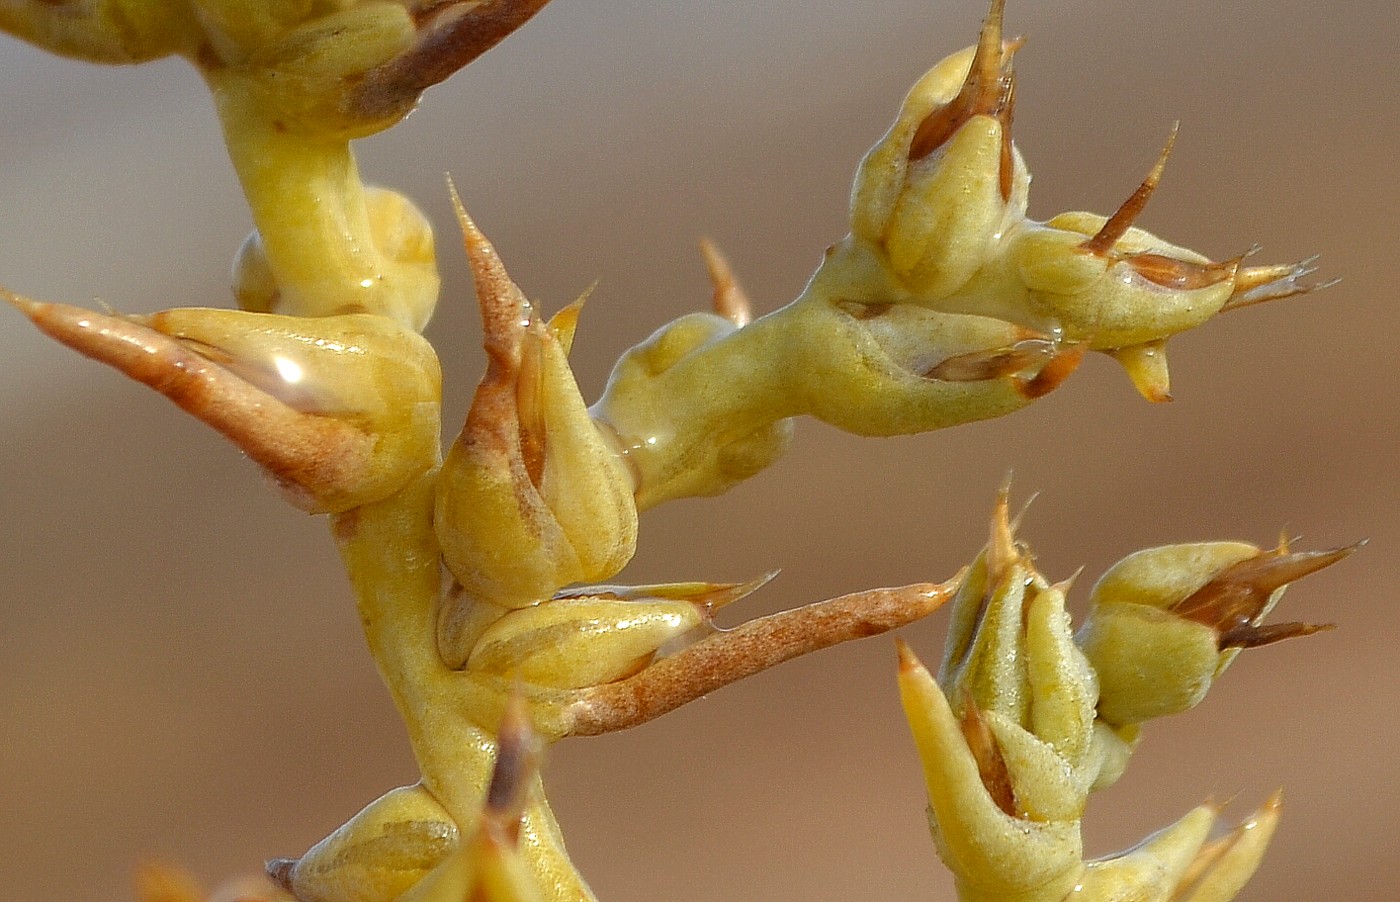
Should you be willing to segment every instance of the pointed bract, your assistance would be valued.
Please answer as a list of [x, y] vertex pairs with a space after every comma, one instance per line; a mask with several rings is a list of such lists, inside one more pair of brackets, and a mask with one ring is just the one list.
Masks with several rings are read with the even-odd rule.
[[[438, 482], [435, 527], [447, 565], [462, 585], [465, 600], [484, 599], [505, 607], [524, 607], [546, 599], [566, 584], [606, 579], [622, 568], [634, 552], [637, 526], [631, 476], [615, 447], [592, 421], [577, 388], [559, 335], [571, 338], [573, 313], [566, 313], [555, 330], [545, 326], [509, 276], [494, 249], [458, 202], [457, 210], [481, 308], [488, 369], [476, 393], [462, 433], [447, 454]], [[454, 613], [446, 610], [440, 639], [451, 666], [460, 666], [471, 651], [454, 638]]]

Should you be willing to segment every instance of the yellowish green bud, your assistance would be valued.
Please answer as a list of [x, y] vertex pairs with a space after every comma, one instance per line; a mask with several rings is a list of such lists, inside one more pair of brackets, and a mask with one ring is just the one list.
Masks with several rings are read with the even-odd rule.
[[269, 872], [292, 891], [301, 902], [394, 902], [446, 859], [459, 844], [458, 828], [443, 807], [420, 785], [396, 789], [378, 799], [296, 861], [278, 860], [269, 864]]
[[989, 14], [977, 45], [944, 59], [915, 84], [906, 99], [893, 126], [861, 163], [852, 194], [852, 237], [881, 249], [902, 288], [915, 297], [934, 302], [960, 289], [996, 250], [995, 240], [1006, 225], [1024, 216], [1030, 175], [1011, 142], [1012, 91], [1011, 59], [1017, 44], [1002, 42], [1000, 3]]
[[1065, 585], [1050, 585], [1034, 568], [1030, 555], [1017, 543], [1008, 514], [1006, 490], [1002, 492], [993, 511], [989, 544], [973, 563], [955, 601], [938, 682], [955, 705], [970, 703], [995, 724], [1013, 724], [1077, 770], [1093, 747], [1094, 710], [1098, 691], [1095, 675], [1072, 640], [1069, 616], [1065, 609]]
[[311, 512], [342, 512], [386, 497], [436, 464], [439, 426], [440, 372], [435, 354], [423, 338], [384, 317], [361, 314], [313, 319], [207, 308], [178, 308], [147, 316], [120, 317], [58, 304], [44, 304], [7, 294], [8, 299], [49, 335], [151, 387], [229, 438], [265, 469], [296, 505]]
[[[1280, 814], [1277, 796], [1227, 836], [1206, 844], [1219, 810], [1212, 804], [1201, 805], [1175, 824], [1120, 855], [1085, 862], [1082, 857], [1078, 810], [1068, 805], [1073, 778], [1030, 734], [991, 711], [956, 718], [945, 695], [910, 650], [901, 643], [899, 683], [905, 710], [924, 767], [930, 802], [930, 822], [938, 852], [955, 876], [960, 901], [1014, 900], [1031, 902], [1229, 902], [1257, 868]], [[1049, 801], [1060, 809], [1041, 812], [1036, 807]]]
[[577, 689], [611, 682], [634, 674], [646, 666], [661, 647], [704, 624], [702, 610], [685, 601], [626, 599], [590, 592], [584, 596], [558, 599], [507, 613], [485, 630], [468, 657], [467, 670], [521, 679], [528, 683], [554, 688]]
[[1261, 624], [1289, 582], [1334, 563], [1354, 551], [1357, 545], [1325, 552], [1290, 553], [1284, 545], [1271, 552], [1240, 542], [1215, 542], [1168, 546], [1137, 552], [1109, 568], [1091, 593], [1091, 613], [1076, 638], [1100, 679], [1099, 716], [1112, 725], [1126, 725], [1187, 710], [1199, 703], [1240, 649], [1309, 634], [1325, 628], [1301, 623]]
[[386, 497], [436, 463], [441, 376], [436, 356], [424, 338], [385, 317], [359, 314], [314, 319], [201, 308], [179, 308], [133, 319], [182, 342], [267, 395], [308, 417], [342, 421], [370, 438], [371, 444], [354, 484], [303, 482], [284, 486], [305, 498], [299, 505], [317, 511], [341, 511]]
[[438, 481], [435, 526], [447, 566], [462, 585], [467, 599], [485, 599], [504, 607], [525, 607], [547, 598], [567, 584], [605, 580], [620, 570], [634, 553], [637, 525], [631, 478], [621, 457], [588, 416], [556, 331], [544, 325], [507, 274], [496, 253], [458, 205], [468, 253], [473, 265], [482, 312], [489, 365], [461, 434], [448, 453]]
[[1097, 679], [1072, 639], [1064, 595], [1068, 585], [1051, 585], [1035, 570], [1030, 555], [1016, 542], [1003, 490], [994, 511], [988, 544], [972, 565], [955, 600], [943, 662], [936, 685], [908, 651], [902, 648], [900, 683], [906, 710], [925, 767], [935, 841], [945, 862], [956, 875], [961, 899], [1061, 900], [1071, 891], [1082, 866], [1079, 822], [1088, 794], [1097, 784], [1113, 749], [1096, 726]]
[[[1063, 902], [1076, 884], [1083, 858], [1078, 820], [1035, 821], [1005, 809], [1007, 787], [988, 783], [987, 762], [970, 746], [965, 723], [955, 716], [944, 693], [910, 650], [901, 643], [899, 682], [903, 705], [923, 764], [930, 805], [930, 827], [941, 858], [954, 874], [960, 900], [975, 902], [1012, 899], [1028, 902]], [[985, 753], [988, 747], [979, 741], [979, 749]]]

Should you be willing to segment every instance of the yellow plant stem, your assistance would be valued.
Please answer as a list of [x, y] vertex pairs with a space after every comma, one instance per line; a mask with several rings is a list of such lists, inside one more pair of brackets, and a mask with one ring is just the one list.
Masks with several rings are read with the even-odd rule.
[[[833, 279], [824, 265], [800, 299], [737, 330], [717, 315], [694, 314], [665, 327], [621, 360], [603, 397], [590, 409], [593, 416], [613, 430], [638, 480], [637, 503], [643, 509], [673, 498], [717, 493], [767, 466], [780, 455], [786, 443], [764, 432], [784, 419], [806, 414], [859, 435], [909, 434], [1000, 416], [1025, 406], [1069, 373], [1056, 362], [1068, 355], [1024, 330], [989, 318], [944, 314], [905, 305], [852, 304], [828, 292]], [[935, 369], [950, 358], [974, 358], [971, 375], [940, 379]]]
[[398, 287], [385, 277], [387, 268], [377, 247], [368, 212], [364, 188], [348, 138], [311, 132], [269, 109], [258, 86], [239, 72], [216, 70], [204, 72], [215, 101], [230, 156], [258, 228], [266, 255], [277, 280], [284, 306], [302, 315], [323, 315], [364, 310], [379, 312], [394, 306], [377, 301], [383, 295], [392, 295]]
[[[496, 756], [497, 743], [494, 731], [479, 722], [502, 707], [490, 688], [444, 666], [436, 647], [436, 617], [442, 582], [439, 551], [432, 528], [433, 484], [437, 472], [434, 467], [392, 497], [332, 517], [332, 531], [354, 589], [365, 636], [374, 659], [407, 728], [410, 744], [426, 788], [468, 836], [478, 820]], [[594, 898], [567, 856], [557, 823], [536, 779], [521, 824], [520, 849], [549, 900], [590, 900]]]

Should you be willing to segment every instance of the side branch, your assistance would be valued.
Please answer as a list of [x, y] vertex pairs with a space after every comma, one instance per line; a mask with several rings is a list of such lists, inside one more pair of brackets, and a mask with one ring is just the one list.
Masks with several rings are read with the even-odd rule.
[[964, 576], [962, 572], [943, 584], [920, 583], [894, 588], [874, 589], [838, 597], [751, 621], [731, 630], [717, 633], [670, 657], [659, 660], [631, 678], [583, 691], [571, 711], [569, 735], [598, 735], [640, 725], [719, 688], [796, 657], [854, 639], [876, 636], [926, 617], [954, 595]]

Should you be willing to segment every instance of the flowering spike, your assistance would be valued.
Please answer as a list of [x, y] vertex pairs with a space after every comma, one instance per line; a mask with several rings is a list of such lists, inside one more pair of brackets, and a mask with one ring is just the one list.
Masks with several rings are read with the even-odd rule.
[[[1355, 547], [1308, 554], [1223, 542], [1149, 550], [1117, 564], [1094, 589], [1093, 611], [1076, 641], [1064, 603], [1069, 581], [1051, 585], [1016, 538], [1003, 487], [984, 550], [953, 582], [859, 592], [718, 631], [712, 613], [765, 583], [560, 587], [613, 577], [633, 554], [638, 508], [688, 494], [715, 494], [773, 462], [802, 414], [869, 436], [916, 432], [1011, 413], [1060, 385], [1090, 348], [1114, 355], [1149, 400], [1169, 399], [1165, 340], [1224, 311], [1309, 290], [1309, 264], [1241, 268], [1243, 257], [1218, 263], [1133, 227], [1163, 175], [1176, 127], [1148, 177], [1110, 218], [1070, 212], [1042, 224], [1027, 218], [1029, 173], [1012, 140], [1017, 40], [1003, 40], [1004, 0], [993, 0], [975, 45], [940, 62], [910, 90], [892, 127], [861, 163], [851, 200], [851, 226], [795, 303], [756, 322], [726, 260], [703, 242], [716, 308], [666, 325], [621, 360], [594, 414], [584, 406], [568, 362], [580, 301], [544, 324], [451, 189], [481, 308], [489, 364], [462, 432], [439, 468], [437, 359], [420, 339], [439, 290], [428, 221], [400, 196], [362, 186], [348, 144], [404, 116], [420, 93], [508, 34], [549, 0], [0, 0], [0, 27], [61, 51], [114, 62], [180, 52], [208, 79], [257, 227], [235, 262], [236, 311], [180, 310], [127, 318], [6, 297], [43, 330], [151, 385], [235, 440], [315, 510], [330, 511], [372, 651], [408, 724], [423, 781], [384, 796], [298, 860], [274, 861], [269, 872], [303, 902], [521, 902], [592, 897], [569, 865], [538, 787], [538, 738], [621, 730], [793, 656], [912, 623], [957, 594], [938, 682], [900, 642], [900, 690], [928, 783], [934, 836], [966, 902], [1223, 902], [1249, 877], [1277, 820], [1277, 798], [1229, 837], [1200, 848], [1217, 811], [1206, 804], [1137, 850], [1107, 862], [1083, 862], [1079, 826], [1087, 794], [1118, 779], [1147, 719], [1196, 704], [1239, 651], [1326, 627], [1262, 622], [1288, 582], [1348, 555]], [[204, 894], [172, 880], [145, 893], [183, 902]], [[443, 563], [457, 582], [442, 593]]]
[[1149, 174], [1134, 192], [1103, 225], [1097, 233], [1079, 246], [1085, 251], [1099, 255], [1107, 254], [1125, 234], [1142, 212], [1160, 182], [1167, 161], [1173, 148], [1179, 129], [1179, 123], [1174, 123], [1165, 144]]

